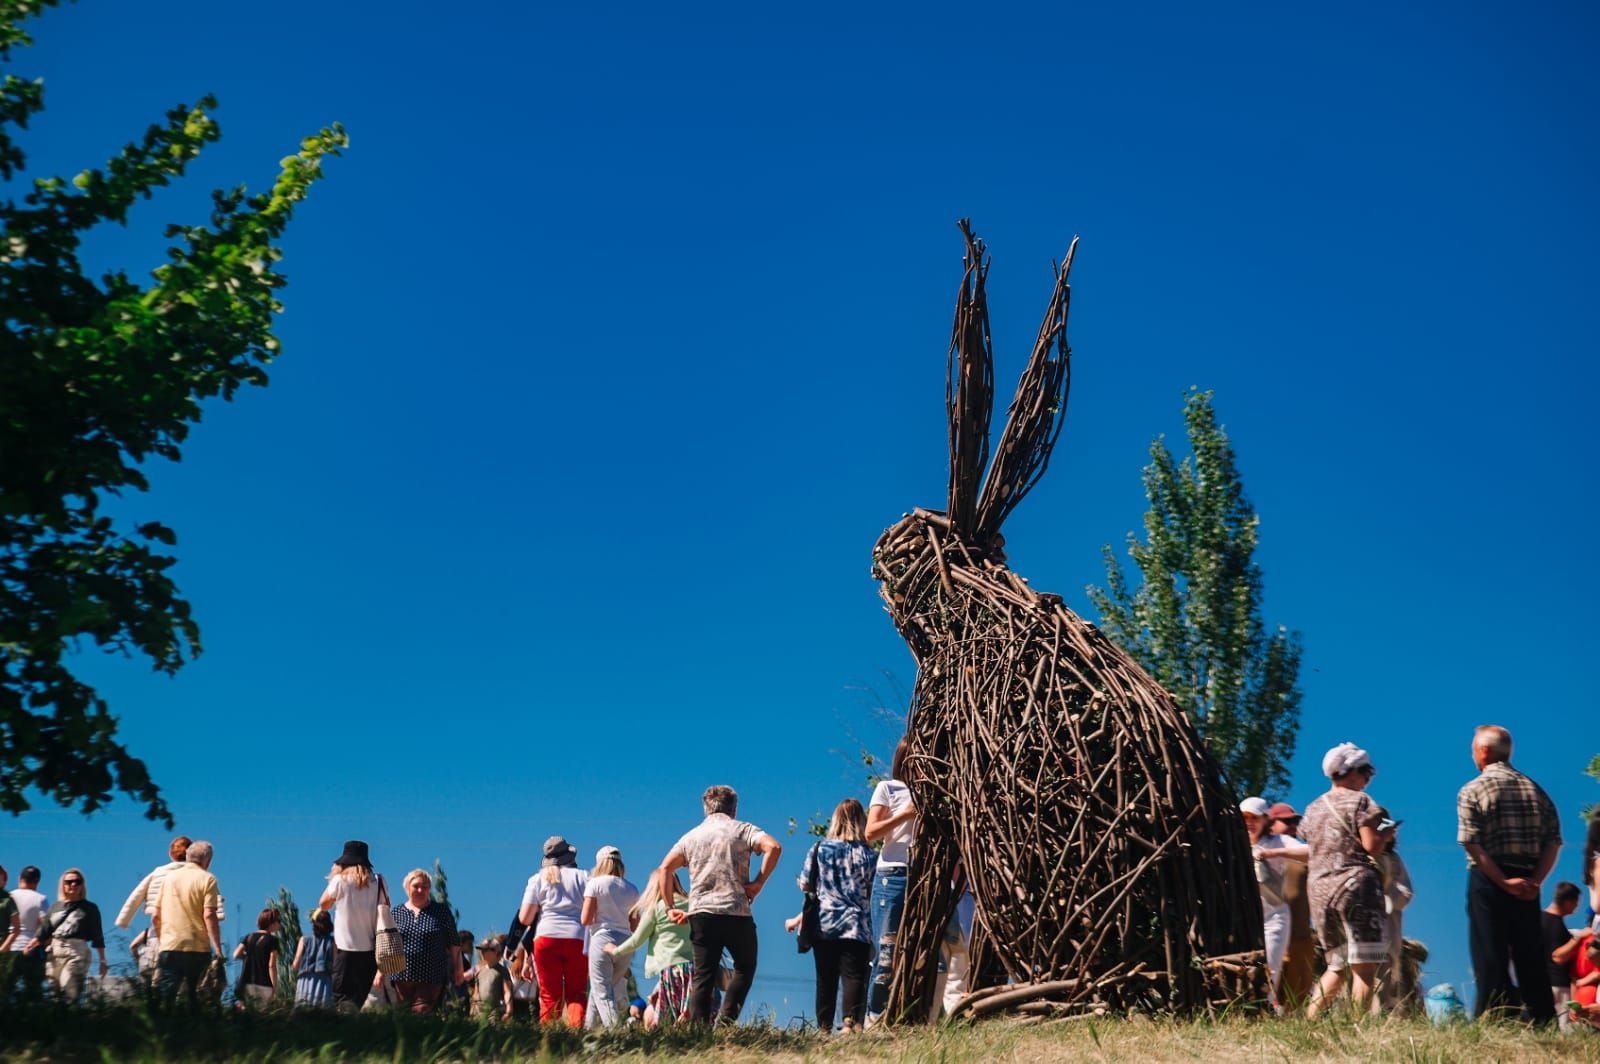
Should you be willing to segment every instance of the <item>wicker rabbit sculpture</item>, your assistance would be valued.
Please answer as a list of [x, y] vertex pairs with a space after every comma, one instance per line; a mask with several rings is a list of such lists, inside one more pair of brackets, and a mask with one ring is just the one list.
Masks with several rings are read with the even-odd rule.
[[1071, 373], [1066, 332], [1074, 242], [1064, 260], [992, 463], [988, 463], [993, 370], [985, 292], [987, 250], [964, 220], [965, 266], [948, 358], [949, 494], [945, 513], [918, 509], [887, 530], [875, 545], [873, 569], [889, 612], [916, 659], [917, 673], [908, 718], [905, 778], [920, 812], [904, 914], [896, 940], [888, 1019], [914, 1022], [929, 1015], [941, 942], [955, 902], [958, 867], [976, 902], [972, 964], [995, 986], [972, 988], [957, 1014], [981, 1015], [1006, 1009], [1064, 1014], [1101, 1009], [1182, 1012], [1265, 997], [1262, 920], [1250, 851], [1233, 798], [1192, 722], [1130, 657], [1053, 595], [1035, 592], [1007, 567], [1000, 525], [1042, 475], [1062, 425]]

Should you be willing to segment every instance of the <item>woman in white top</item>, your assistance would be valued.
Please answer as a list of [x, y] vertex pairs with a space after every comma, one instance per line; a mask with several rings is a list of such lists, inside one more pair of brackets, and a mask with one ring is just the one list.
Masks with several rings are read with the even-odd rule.
[[867, 1008], [869, 1020], [879, 1016], [887, 1006], [894, 952], [893, 944], [904, 907], [910, 844], [913, 838], [917, 811], [908, 787], [900, 781], [908, 742], [903, 738], [896, 748], [891, 765], [892, 777], [879, 782], [870, 799], [867, 817], [866, 838], [868, 842], [882, 842], [871, 892], [875, 948]]
[[580, 920], [589, 930], [589, 989], [593, 1025], [610, 1026], [620, 1023], [628, 1015], [627, 958], [616, 958], [606, 946], [614, 947], [628, 940], [637, 924], [637, 917], [629, 911], [639, 901], [640, 889], [624, 878], [625, 868], [620, 852], [616, 846], [603, 846], [599, 851], [585, 888]]
[[528, 880], [519, 914], [520, 923], [536, 930], [532, 963], [536, 973], [540, 1000], [540, 1022], [549, 1023], [564, 1019], [569, 1027], [583, 1027], [587, 1000], [588, 969], [584, 956], [585, 933], [581, 918], [588, 875], [576, 866], [576, 851], [562, 836], [551, 836], [544, 844], [542, 870]]
[[333, 935], [336, 948], [332, 963], [332, 982], [335, 1006], [343, 1011], [360, 1010], [376, 982], [375, 942], [377, 914], [384, 885], [381, 877], [374, 872], [366, 841], [349, 840], [330, 871], [328, 885], [321, 897], [318, 908], [333, 911]]

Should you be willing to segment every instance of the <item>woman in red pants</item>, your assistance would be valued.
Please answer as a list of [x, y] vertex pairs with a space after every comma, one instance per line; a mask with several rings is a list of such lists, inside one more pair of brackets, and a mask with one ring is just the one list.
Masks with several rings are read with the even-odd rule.
[[562, 1019], [572, 1028], [582, 1028], [586, 1009], [589, 974], [583, 951], [584, 929], [580, 918], [588, 875], [576, 865], [576, 850], [561, 836], [553, 836], [544, 843], [542, 870], [528, 880], [519, 915], [520, 923], [535, 930], [532, 964], [536, 972], [540, 1002], [540, 1022], [547, 1023]]

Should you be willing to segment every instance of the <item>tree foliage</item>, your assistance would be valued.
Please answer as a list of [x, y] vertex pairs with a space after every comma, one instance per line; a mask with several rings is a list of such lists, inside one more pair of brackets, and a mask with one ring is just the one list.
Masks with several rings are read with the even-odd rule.
[[1161, 436], [1153, 441], [1143, 480], [1150, 507], [1144, 518], [1144, 539], [1129, 533], [1129, 552], [1143, 580], [1134, 590], [1109, 544], [1104, 549], [1108, 586], [1088, 588], [1106, 632], [1144, 666], [1192, 717], [1222, 765], [1226, 779], [1241, 794], [1283, 793], [1289, 782], [1288, 762], [1295, 745], [1301, 695], [1297, 682], [1301, 653], [1300, 636], [1280, 626], [1269, 633], [1261, 618], [1262, 575], [1254, 559], [1259, 519], [1247, 500], [1229, 439], [1215, 417], [1211, 392], [1192, 390], [1185, 402], [1184, 417], [1191, 454], [1177, 461]]
[[266, 906], [277, 914], [279, 921], [279, 929], [276, 934], [279, 947], [275, 956], [275, 963], [278, 969], [277, 1000], [285, 1002], [293, 1002], [297, 975], [293, 966], [293, 961], [298, 944], [302, 936], [299, 907], [287, 887], [280, 885], [277, 897], [267, 899]]
[[[251, 195], [242, 187], [213, 193], [208, 225], [169, 225], [165, 258], [144, 285], [117, 271], [95, 278], [86, 274], [78, 254], [85, 233], [104, 223], [125, 224], [131, 207], [178, 177], [219, 133], [211, 96], [196, 104], [177, 106], [100, 168], [35, 179], [21, 199], [0, 198], [0, 649], [0, 808], [17, 814], [28, 808], [30, 787], [88, 813], [103, 806], [116, 788], [139, 799], [150, 818], [172, 823], [171, 813], [144, 765], [120, 743], [107, 703], [74, 672], [71, 657], [88, 646], [147, 659], [162, 673], [173, 674], [200, 650], [200, 631], [171, 574], [176, 533], [158, 521], [131, 522], [105, 512], [107, 500], [149, 489], [143, 466], [151, 457], [176, 461], [205, 400], [268, 382], [265, 369], [279, 349], [272, 327], [283, 277], [274, 270], [280, 239], [296, 205], [322, 175], [322, 160], [347, 144], [337, 123], [302, 141], [298, 152], [284, 159], [270, 193]], [[16, 194], [26, 159], [13, 134], [43, 109], [43, 85], [8, 73], [0, 84], [0, 174]], [[0, 61], [29, 40], [20, 22], [56, 0], [0, 0]]]

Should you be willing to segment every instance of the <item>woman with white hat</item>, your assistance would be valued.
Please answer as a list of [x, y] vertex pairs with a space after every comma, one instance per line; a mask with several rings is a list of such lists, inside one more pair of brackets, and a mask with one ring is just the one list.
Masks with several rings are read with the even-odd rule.
[[1367, 752], [1347, 741], [1326, 752], [1322, 768], [1332, 783], [1329, 790], [1310, 804], [1302, 820], [1302, 834], [1310, 846], [1309, 883], [1312, 910], [1328, 966], [1307, 1007], [1307, 1016], [1314, 1016], [1339, 996], [1347, 969], [1351, 980], [1351, 1003], [1358, 1015], [1368, 1007], [1378, 966], [1388, 958], [1387, 925], [1380, 872], [1376, 860], [1386, 844], [1378, 828], [1385, 814], [1365, 790], [1376, 771]]
[[1285, 860], [1306, 861], [1306, 847], [1269, 831], [1271, 806], [1261, 797], [1248, 797], [1238, 805], [1252, 846], [1257, 883], [1262, 905], [1270, 995], [1276, 1004], [1276, 988], [1280, 977], [1291, 928], [1290, 908], [1285, 896]]
[[615, 947], [628, 940], [637, 923], [637, 916], [630, 916], [630, 909], [639, 901], [640, 889], [624, 878], [625, 869], [619, 848], [607, 845], [600, 848], [585, 888], [580, 921], [588, 928], [590, 939], [588, 954], [589, 992], [596, 1025], [611, 1026], [622, 1022], [628, 1015], [626, 981], [628, 966], [627, 957], [617, 958], [605, 946]]

